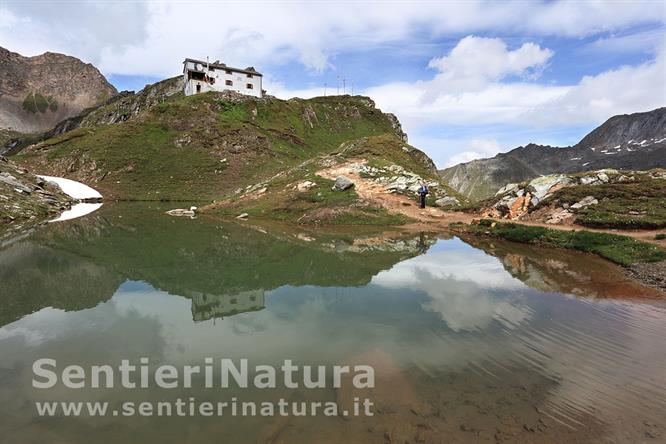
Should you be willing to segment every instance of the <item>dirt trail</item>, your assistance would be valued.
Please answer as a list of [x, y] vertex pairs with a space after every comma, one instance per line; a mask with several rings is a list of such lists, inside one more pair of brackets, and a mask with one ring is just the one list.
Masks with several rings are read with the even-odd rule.
[[[444, 211], [438, 208], [429, 207], [425, 209], [420, 209], [416, 201], [404, 195], [386, 191], [383, 186], [371, 179], [362, 177], [358, 174], [356, 165], [366, 162], [362, 159], [351, 159], [347, 162], [318, 172], [316, 173], [321, 177], [333, 180], [338, 176], [342, 175], [351, 179], [355, 185], [355, 190], [359, 197], [368, 201], [380, 204], [390, 212], [396, 214], [402, 214], [417, 221], [404, 227], [416, 230], [430, 230], [437, 231], [443, 229], [447, 229], [450, 223], [455, 222], [471, 223], [475, 218], [479, 220], [480, 216], [469, 213], [448, 211]], [[531, 226], [539, 226], [557, 230], [574, 231], [583, 230], [625, 235], [642, 241], [666, 247], [666, 241], [660, 241], [653, 239], [657, 233], [666, 233], [666, 229], [654, 230], [630, 230], [608, 229], [597, 229], [576, 225], [555, 225], [543, 223], [524, 221], [510, 221], [516, 223]]]
[[425, 209], [420, 209], [417, 202], [404, 195], [386, 191], [384, 187], [371, 179], [361, 177], [355, 170], [355, 165], [363, 163], [363, 159], [355, 159], [350, 162], [317, 172], [320, 177], [332, 180], [341, 175], [348, 177], [355, 183], [354, 188], [359, 197], [368, 201], [380, 204], [390, 212], [396, 214], [402, 214], [416, 220], [420, 223], [434, 224], [438, 223], [445, 224], [452, 222], [471, 222], [475, 216], [460, 212], [446, 212], [434, 207], [429, 207]]

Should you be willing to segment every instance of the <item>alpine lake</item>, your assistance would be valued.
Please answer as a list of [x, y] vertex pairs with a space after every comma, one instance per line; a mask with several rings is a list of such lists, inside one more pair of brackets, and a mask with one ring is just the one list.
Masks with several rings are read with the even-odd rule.
[[[629, 280], [617, 266], [591, 255], [494, 240], [400, 230], [300, 227], [204, 217], [176, 218], [163, 214], [173, 203], [111, 203], [79, 219], [44, 225], [0, 244], [0, 443], [443, 443], [488, 442], [629, 443], [666, 441], [666, 299], [662, 293]], [[113, 373], [114, 386], [93, 387], [88, 378], [91, 366], [108, 365], [116, 369], [123, 359], [151, 370], [161, 366], [204, 366], [208, 359], [249, 363], [250, 385], [221, 387], [218, 364], [213, 365], [215, 384], [208, 388], [203, 370], [192, 375], [190, 387], [181, 381], [176, 388], [123, 386], [119, 372]], [[372, 415], [294, 415], [173, 414], [124, 414], [123, 403], [168, 403], [180, 398], [190, 403], [278, 402], [337, 405], [350, 411], [356, 399], [372, 400]], [[38, 414], [37, 403], [109, 402], [109, 415]], [[295, 389], [278, 373], [276, 387], [262, 388], [251, 383], [258, 366], [282, 367], [287, 359], [297, 368]], [[34, 362], [46, 358], [57, 362], [58, 382], [50, 389], [35, 387]], [[84, 367], [86, 382], [82, 388], [69, 388], [59, 376], [68, 364]], [[325, 367], [324, 387], [310, 388], [304, 385], [303, 366]], [[374, 369], [374, 386], [358, 388], [350, 382], [358, 364]], [[347, 365], [351, 370], [336, 386], [332, 369]]]

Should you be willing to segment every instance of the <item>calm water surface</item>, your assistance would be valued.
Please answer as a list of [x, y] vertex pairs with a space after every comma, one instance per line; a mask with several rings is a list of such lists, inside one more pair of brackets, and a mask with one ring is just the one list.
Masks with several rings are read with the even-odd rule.
[[[115, 204], [80, 219], [51, 224], [0, 245], [0, 443], [223, 442], [228, 443], [603, 442], [666, 442], [666, 300], [660, 293], [628, 281], [614, 266], [591, 256], [506, 243], [462, 239], [424, 233], [324, 232], [239, 224], [200, 218], [194, 220], [165, 217], [160, 205]], [[148, 358], [151, 365], [202, 365], [205, 357], [247, 359], [251, 365], [281, 365], [286, 358], [299, 365], [372, 365], [376, 373], [374, 389], [357, 390], [348, 382], [339, 388], [309, 389], [204, 388], [199, 377], [190, 389], [69, 389], [60, 384], [49, 390], [32, 389], [32, 362], [45, 356], [57, 360], [59, 366], [117, 364], [123, 359]], [[38, 417], [35, 401], [108, 401], [115, 407], [128, 400], [152, 402], [194, 398], [198, 401], [247, 400], [333, 401], [348, 406], [357, 395], [374, 401], [373, 417], [115, 417]]]

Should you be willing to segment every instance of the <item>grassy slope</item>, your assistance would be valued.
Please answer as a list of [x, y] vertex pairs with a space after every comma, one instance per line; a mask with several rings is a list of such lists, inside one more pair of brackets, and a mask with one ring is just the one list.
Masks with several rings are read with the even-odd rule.
[[[405, 216], [390, 214], [383, 208], [370, 202], [361, 202], [353, 189], [342, 192], [331, 190], [333, 181], [317, 176], [316, 172], [324, 167], [331, 157], [320, 157], [311, 159], [266, 183], [267, 193], [260, 195], [254, 195], [252, 199], [232, 199], [214, 206], [212, 210], [220, 214], [233, 215], [245, 212], [253, 216], [266, 217], [283, 220], [296, 220], [306, 223], [347, 224], [369, 224], [378, 225], [401, 224], [409, 221]], [[397, 164], [403, 166], [429, 180], [437, 180], [437, 175], [423, 158], [423, 154], [396, 138], [391, 134], [356, 139], [344, 144], [336, 154], [335, 161], [342, 162], [348, 159], [364, 158], [370, 165], [381, 167]], [[297, 183], [307, 180], [316, 184], [312, 189], [299, 192], [296, 188]], [[448, 195], [457, 195], [450, 188], [445, 187]]]
[[[237, 191], [267, 180], [282, 171], [291, 171], [289, 177], [271, 181], [270, 198], [240, 210], [291, 221], [306, 213], [330, 207], [348, 209], [327, 218], [330, 223], [392, 224], [405, 222], [404, 218], [389, 215], [382, 209], [359, 201], [353, 191], [343, 194], [329, 192], [331, 184], [314, 175], [317, 159], [339, 152], [344, 146], [345, 155], [366, 157], [378, 165], [396, 163], [425, 177], [438, 179], [427, 156], [398, 139], [389, 119], [367, 98], [358, 96], [320, 97], [306, 100], [294, 99], [287, 101], [271, 98], [260, 100], [237, 98], [211, 93], [188, 97], [178, 93], [122, 123], [80, 128], [49, 139], [21, 152], [15, 159], [31, 166], [36, 170], [79, 180], [99, 189], [106, 198], [126, 200], [162, 200], [209, 201], [229, 198]], [[292, 181], [306, 179], [317, 181], [317, 192], [298, 195], [286, 194], [279, 186]], [[112, 104], [92, 113], [100, 120], [116, 106]], [[229, 207], [226, 211], [236, 214], [237, 208]]]
[[[210, 200], [240, 186], [244, 186], [315, 155], [333, 151], [344, 141], [392, 132], [391, 124], [382, 113], [370, 105], [367, 99], [359, 97], [333, 97], [284, 101], [275, 99], [234, 103], [221, 99], [214, 93], [188, 97], [177, 94], [133, 119], [120, 124], [78, 129], [50, 139], [16, 156], [16, 161], [29, 164], [41, 170], [78, 179], [98, 188], [108, 197], [121, 199]], [[310, 118], [312, 128], [304, 116], [310, 110], [315, 117]]]
[[666, 260], [666, 250], [654, 245], [638, 241], [630, 237], [612, 234], [583, 231], [572, 231], [554, 230], [542, 227], [528, 226], [511, 223], [497, 223], [487, 219], [482, 219], [478, 225], [470, 225], [467, 229], [475, 234], [494, 236], [516, 242], [563, 248], [593, 253], [619, 264], [626, 266], [637, 263]]
[[545, 203], [556, 201], [561, 205], [565, 203], [572, 205], [587, 196], [593, 196], [599, 200], [599, 204], [586, 207], [576, 212], [576, 222], [584, 226], [629, 229], [653, 229], [666, 227], [666, 179], [655, 179], [646, 174], [634, 174], [635, 182], [597, 185], [580, 185], [559, 190]]

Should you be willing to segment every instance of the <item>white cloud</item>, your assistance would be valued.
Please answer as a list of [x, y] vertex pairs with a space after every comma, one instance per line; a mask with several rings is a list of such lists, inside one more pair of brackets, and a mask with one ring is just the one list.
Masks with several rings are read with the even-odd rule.
[[[653, 60], [633, 66], [625, 66], [582, 78], [576, 85], [558, 85], [539, 83], [526, 78], [516, 81], [502, 81], [503, 77], [510, 74], [520, 75], [547, 62], [552, 52], [536, 45], [524, 44], [520, 49], [510, 50], [500, 41], [487, 42], [468, 37], [461, 40], [449, 54], [430, 63], [442, 70], [430, 80], [394, 83], [367, 89], [364, 93], [374, 98], [380, 108], [394, 113], [400, 118], [404, 128], [416, 140], [420, 139], [418, 134], [435, 126], [442, 128], [454, 126], [480, 127], [486, 125], [507, 125], [549, 127], [568, 125], [598, 125], [613, 115], [651, 110], [666, 105], [666, 89], [663, 82], [666, 77], [666, 61], [665, 46], [660, 47]], [[448, 165], [494, 155], [499, 151], [474, 148], [469, 140], [458, 145], [457, 153], [438, 163]], [[428, 146], [420, 146], [435, 159], [445, 158], [438, 151], [445, 141], [439, 143], [431, 138]], [[467, 52], [471, 46], [484, 54], [491, 54], [492, 63], [487, 67], [483, 67], [484, 56], [475, 61], [475, 51]], [[529, 139], [520, 143], [527, 144]]]
[[505, 42], [498, 38], [485, 38], [474, 36], [466, 36], [451, 51], [448, 55], [430, 60], [428, 67], [436, 68], [439, 72], [428, 89], [440, 92], [452, 92], [456, 93], [481, 90], [491, 82], [498, 81], [510, 75], [521, 76], [531, 78], [538, 78], [540, 71], [552, 56], [553, 52], [547, 48], [543, 48], [533, 43], [526, 43], [514, 50], [509, 50]]
[[661, 46], [654, 60], [635, 66], [626, 66], [606, 71], [594, 76], [586, 76], [565, 94], [550, 102], [527, 112], [523, 117], [528, 121], [544, 125], [570, 124], [584, 122], [601, 123], [613, 115], [644, 111], [666, 106], [666, 88], [663, 83], [666, 78], [666, 46]]
[[[219, 57], [232, 64], [251, 64], [260, 59], [265, 66], [297, 60], [310, 69], [321, 70], [330, 65], [330, 56], [340, 51], [367, 48], [386, 42], [409, 41], [416, 35], [447, 36], [478, 32], [527, 33], [536, 35], [585, 36], [646, 23], [664, 23], [664, 6], [650, 1], [609, 2], [593, 1], [526, 2], [521, 0], [502, 2], [485, 1], [447, 2], [355, 3], [352, 12], [348, 5], [335, 2], [133, 2], [82, 2], [78, 1], [40, 2], [38, 9], [33, 2], [5, 0], [0, 7], [0, 17], [10, 14], [19, 19], [30, 19], [24, 26], [0, 27], [0, 42], [13, 50], [31, 55], [48, 50], [60, 50], [102, 66], [106, 74], [170, 75], [178, 71], [179, 63], [186, 55]], [[528, 58], [535, 49], [527, 45], [515, 55]]]
[[604, 36], [587, 45], [583, 49], [583, 53], [593, 54], [608, 53], [613, 54], [645, 52], [650, 53], [654, 53], [662, 46], [666, 46], [666, 31], [661, 27], [628, 34]]
[[496, 139], [473, 139], [469, 141], [469, 150], [461, 152], [450, 157], [444, 166], [447, 167], [455, 165], [459, 163], [465, 163], [476, 159], [483, 158], [492, 157], [502, 151], [502, 149], [499, 143]]
[[[274, 80], [282, 66], [297, 62], [308, 70], [319, 71], [333, 67], [337, 53], [366, 51], [389, 45], [411, 48], [412, 44], [474, 34], [529, 36], [532, 40], [513, 45], [498, 38], [464, 37], [450, 52], [431, 59], [429, 65], [438, 71], [431, 79], [387, 83], [362, 91], [372, 97], [382, 109], [396, 113], [413, 140], [425, 139], [423, 131], [429, 127], [500, 125], [543, 125], [600, 122], [614, 114], [644, 110], [665, 105], [663, 55], [652, 62], [620, 68], [565, 85], [538, 83], [539, 74], [553, 61], [553, 51], [539, 43], [541, 36], [583, 37], [610, 34], [587, 47], [606, 51], [653, 48], [662, 34], [666, 11], [661, 1], [493, 1], [475, 0], [456, 2], [355, 2], [353, 8], [338, 2], [179, 2], [175, 1], [87, 2], [76, 1], [40, 2], [5, 0], [0, 5], [0, 45], [29, 56], [49, 50], [67, 53], [98, 65], [105, 74], [168, 76], [179, 74], [184, 57], [219, 58], [233, 66], [255, 65], [264, 72], [268, 92], [281, 97], [322, 95], [322, 87], [305, 85], [293, 91]], [[456, 151], [466, 151], [458, 157], [468, 159], [485, 151], [471, 148], [469, 140], [498, 137], [489, 134], [467, 137]], [[663, 27], [633, 38], [625, 31], [646, 25]], [[424, 147], [434, 158], [445, 160], [433, 139], [433, 145]], [[498, 139], [503, 147], [509, 147], [504, 139]]]

